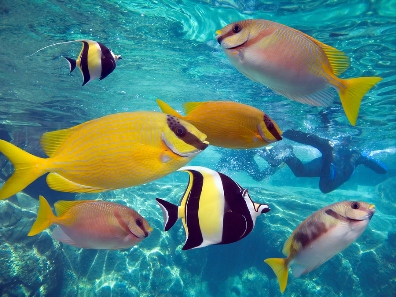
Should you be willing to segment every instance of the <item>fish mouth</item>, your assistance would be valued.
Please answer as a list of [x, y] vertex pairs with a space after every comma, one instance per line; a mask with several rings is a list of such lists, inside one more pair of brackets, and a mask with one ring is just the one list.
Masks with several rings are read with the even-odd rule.
[[[175, 146], [170, 143], [166, 138], [164, 133], [162, 133], [161, 138], [164, 144], [175, 154], [181, 157], [190, 158], [194, 157], [202, 151], [201, 149], [197, 149], [189, 152], [181, 152], [176, 149]], [[204, 148], [205, 149], [209, 144], [207, 141], [202, 141]]]
[[249, 41], [247, 40], [242, 43], [236, 46], [230, 47], [224, 47], [228, 50], [234, 50], [242, 47]]

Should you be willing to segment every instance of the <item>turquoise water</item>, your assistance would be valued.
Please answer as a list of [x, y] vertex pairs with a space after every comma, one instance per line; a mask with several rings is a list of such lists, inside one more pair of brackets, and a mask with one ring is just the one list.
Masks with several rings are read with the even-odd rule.
[[[184, 101], [230, 100], [255, 106], [270, 115], [284, 131], [294, 129], [312, 133], [337, 141], [346, 136], [352, 136], [352, 146], [385, 163], [389, 172], [381, 176], [362, 166], [358, 167], [349, 181], [328, 195], [318, 190], [318, 178], [296, 178], [287, 166], [282, 166], [272, 175], [259, 182], [255, 181], [241, 167], [219, 168], [247, 189], [254, 201], [270, 204], [272, 211], [258, 218], [253, 233], [237, 243], [186, 251], [180, 250], [186, 237], [179, 221], [169, 232], [164, 232], [162, 214], [155, 201], [156, 196], [177, 204], [184, 191], [188, 174], [177, 172], [149, 184], [98, 194], [65, 194], [49, 190], [41, 178], [26, 190], [0, 204], [0, 296], [281, 296], [275, 275], [263, 260], [269, 257], [280, 257], [283, 244], [297, 225], [316, 210], [334, 202], [345, 200], [361, 200], [376, 204], [377, 211], [363, 235], [348, 248], [317, 269], [297, 279], [290, 274], [285, 296], [396, 296], [396, 232], [395, 228], [396, 200], [396, 113], [396, 1], [390, 1], [152, 1], [35, 1], [1, 0], [0, 5], [0, 138], [10, 137], [12, 143], [38, 156], [44, 156], [38, 141], [44, 132], [65, 128], [111, 113], [141, 110], [159, 110], [154, 99], [160, 98], [181, 112]], [[324, 109], [293, 102], [246, 78], [231, 65], [215, 39], [215, 31], [229, 23], [245, 18], [263, 18], [279, 22], [302, 31], [325, 43], [345, 52], [351, 58], [351, 66], [341, 77], [380, 76], [384, 79], [363, 98], [356, 127], [350, 126], [338, 101], [326, 111], [331, 121], [324, 124], [320, 115]], [[154, 230], [149, 237], [133, 248], [121, 251], [100, 251], [79, 249], [53, 241], [48, 230], [35, 237], [26, 236], [36, 216], [39, 193], [52, 202], [63, 199], [100, 199], [127, 204], [146, 218]], [[83, 87], [79, 70], [70, 74], [64, 56], [77, 57], [81, 47], [79, 43], [52, 47], [30, 57], [26, 57], [38, 49], [52, 43], [83, 38], [100, 41], [123, 57], [112, 74], [102, 81], [96, 80]], [[210, 147], [189, 163], [215, 169], [222, 155], [229, 154], [228, 150]], [[319, 152], [310, 147], [292, 143], [298, 156], [306, 161], [318, 156]], [[12, 171], [12, 166], [0, 155], [0, 184]], [[264, 170], [269, 164], [255, 158]]]

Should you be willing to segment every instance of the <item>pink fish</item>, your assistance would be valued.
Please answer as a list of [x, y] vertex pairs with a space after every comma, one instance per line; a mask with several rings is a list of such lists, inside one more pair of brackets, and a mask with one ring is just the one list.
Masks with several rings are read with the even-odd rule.
[[318, 106], [330, 106], [334, 100], [333, 87], [338, 93], [346, 115], [352, 125], [356, 124], [361, 100], [364, 95], [377, 83], [383, 79], [379, 77], [364, 77], [345, 79], [337, 77], [349, 67], [348, 57], [342, 52], [319, 41], [299, 31], [281, 24], [270, 21], [259, 20], [246, 20], [233, 23], [216, 32], [218, 41], [230, 61], [239, 71], [252, 80], [263, 84], [278, 93], [292, 100], [307, 104]]
[[53, 238], [67, 244], [77, 247], [91, 249], [112, 249], [112, 250], [128, 248], [137, 244], [149, 235], [152, 230], [147, 221], [139, 214], [131, 208], [119, 204], [108, 202], [91, 200], [71, 201], [59, 201], [54, 204], [56, 212], [58, 216], [54, 215], [49, 204], [44, 197], [40, 196], [39, 201], [40, 202], [37, 218], [30, 231], [27, 236], [36, 235], [53, 224], [58, 224], [59, 226], [55, 228], [52, 234]]

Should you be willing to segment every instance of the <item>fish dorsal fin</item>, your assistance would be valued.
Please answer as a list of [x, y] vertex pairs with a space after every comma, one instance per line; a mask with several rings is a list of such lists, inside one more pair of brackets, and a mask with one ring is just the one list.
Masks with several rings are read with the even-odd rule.
[[310, 36], [303, 33], [304, 35], [320, 47], [325, 53], [329, 61], [334, 74], [338, 76], [344, 72], [346, 70], [347, 70], [350, 65], [349, 60], [345, 53], [337, 49], [323, 43]]
[[55, 43], [44, 47], [31, 54], [25, 57], [30, 57], [39, 52], [50, 47], [52, 47], [58, 45], [71, 43], [76, 42], [81, 42], [94, 43], [92, 42], [96, 43], [95, 41], [82, 39], [80, 40], [76, 40], [61, 42]]
[[292, 236], [290, 236], [286, 241], [283, 247], [282, 253], [286, 256], [288, 257], [290, 253], [292, 241]]
[[59, 201], [54, 204], [55, 210], [57, 214], [58, 218], [59, 217], [63, 215], [73, 207], [77, 205], [87, 203], [94, 202], [94, 200], [87, 200], [71, 201], [67, 201], [61, 200], [63, 201]]
[[42, 147], [45, 153], [50, 157], [52, 157], [63, 143], [69, 136], [69, 135], [75, 131], [76, 126], [71, 128], [65, 129], [49, 132], [44, 133], [40, 141]]
[[205, 102], [186, 102], [188, 103], [184, 103], [183, 106], [186, 116], [187, 115], [200, 106]]
[[178, 118], [182, 118], [182, 117], [178, 112], [165, 102], [157, 98], [156, 101], [162, 112], [176, 117]]

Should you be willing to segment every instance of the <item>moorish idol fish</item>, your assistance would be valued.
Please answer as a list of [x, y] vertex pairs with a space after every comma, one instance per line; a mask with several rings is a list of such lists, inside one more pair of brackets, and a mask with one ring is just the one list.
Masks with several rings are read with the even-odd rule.
[[288, 274], [288, 268], [291, 267], [293, 276], [297, 278], [317, 268], [332, 257], [346, 248], [354, 242], [363, 233], [372, 217], [375, 212], [375, 206], [364, 202], [350, 201], [343, 201], [325, 207], [319, 210], [310, 216], [298, 226], [284, 244], [283, 253], [288, 258], [271, 258], [264, 260], [274, 271], [278, 279], [281, 292], [284, 292], [287, 284]]
[[66, 192], [97, 192], [128, 187], [145, 183], [162, 177], [185, 165], [209, 145], [205, 140], [206, 135], [189, 123], [166, 114], [158, 112], [126, 112], [106, 116], [83, 123], [72, 128], [44, 133], [41, 139], [42, 148], [49, 158], [36, 157], [6, 141], [0, 139], [0, 151], [14, 164], [15, 170], [13, 174], [4, 184], [0, 191], [0, 199], [5, 199], [17, 193], [39, 177], [48, 172], [47, 183], [51, 189]]
[[282, 139], [282, 133], [275, 121], [262, 111], [254, 107], [239, 103], [227, 101], [190, 102], [183, 104], [187, 116], [183, 116], [163, 101], [157, 99], [157, 103], [163, 112], [174, 116], [184, 120], [192, 124], [207, 135], [207, 139], [210, 144], [221, 147], [237, 149], [245, 149], [256, 148], [264, 146]]
[[379, 77], [365, 77], [342, 79], [338, 77], [349, 67], [348, 57], [341, 51], [320, 42], [312, 37], [290, 27], [274, 22], [260, 19], [254, 20], [250, 19], [237, 22], [228, 25], [220, 30], [216, 31], [218, 41], [231, 63], [245, 76], [268, 87], [277, 93], [295, 101], [316, 106], [331, 106], [334, 96], [332, 88], [337, 91], [346, 115], [351, 124], [355, 126], [362, 97], [376, 84], [383, 79]]
[[181, 217], [186, 236], [186, 241], [182, 249], [185, 250], [203, 247], [214, 244], [229, 244], [240, 240], [245, 237], [253, 230], [256, 219], [260, 214], [270, 211], [268, 204], [259, 204], [252, 201], [247, 190], [243, 188], [226, 175], [204, 167], [196, 166], [189, 166], [178, 169], [189, 174], [189, 182], [179, 206], [173, 204], [158, 198], [156, 199], [163, 213], [165, 224], [165, 231], [169, 230], [180, 217]]
[[59, 225], [53, 231], [51, 236], [55, 239], [67, 244], [77, 247], [89, 249], [110, 249], [115, 250], [128, 248], [137, 244], [149, 235], [152, 229], [146, 220], [138, 213], [134, 210], [126, 206], [115, 203], [96, 200], [59, 201], [54, 204], [57, 215], [56, 217], [53, 213], [50, 206], [44, 197], [40, 196], [37, 218], [30, 231], [27, 236], [34, 236], [46, 229], [53, 224]]
[[121, 55], [116, 55], [102, 43], [90, 40], [74, 40], [76, 41], [71, 41], [56, 43], [45, 47], [40, 49], [31, 55], [31, 56], [42, 50], [52, 46], [69, 43], [76, 42], [82, 42], [82, 48], [80, 53], [77, 59], [75, 60], [71, 58], [65, 57], [69, 64], [70, 68], [70, 73], [78, 66], [82, 74], [83, 78], [83, 82], [82, 86], [95, 79], [98, 78], [101, 80], [108, 76], [109, 74], [113, 72], [116, 67], [117, 60], [122, 59]]

